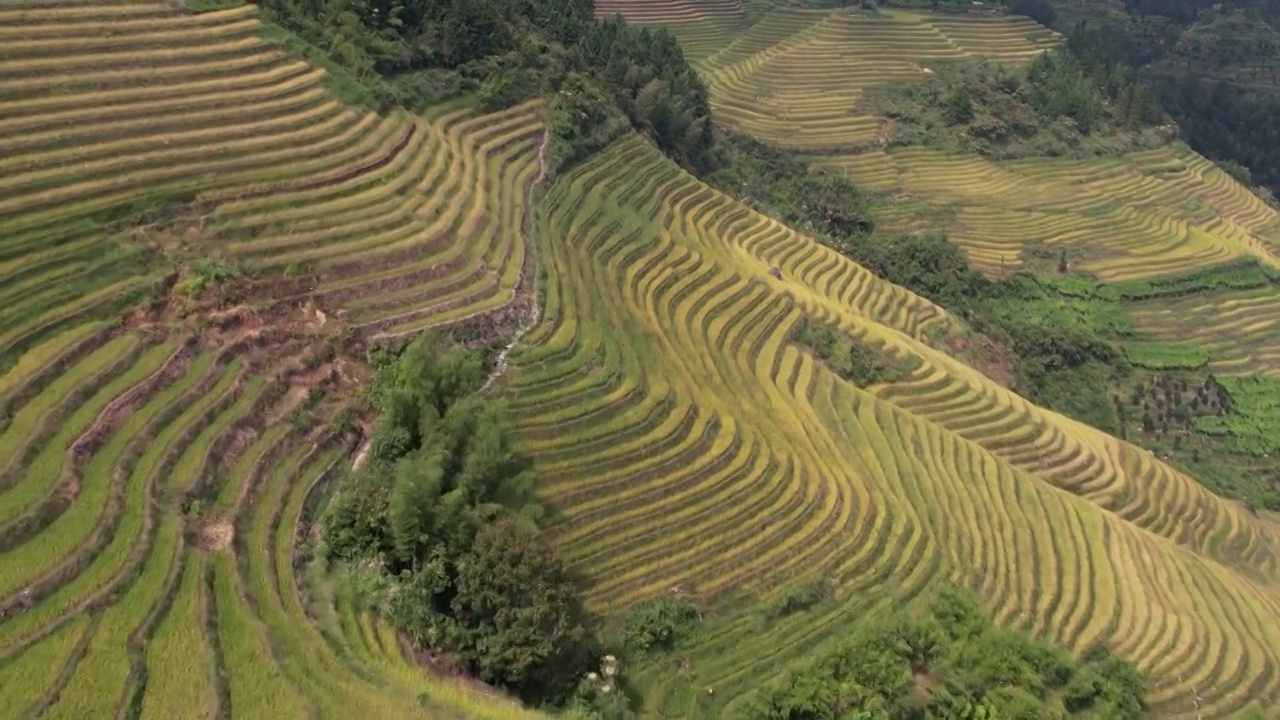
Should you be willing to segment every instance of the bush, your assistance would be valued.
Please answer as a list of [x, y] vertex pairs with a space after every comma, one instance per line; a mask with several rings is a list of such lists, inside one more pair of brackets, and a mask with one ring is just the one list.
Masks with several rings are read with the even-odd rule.
[[950, 589], [937, 597], [927, 613], [917, 616], [903, 614], [864, 618], [838, 646], [818, 657], [805, 670], [793, 672], [759, 690], [745, 716], [759, 720], [791, 720], [798, 718], [870, 718], [886, 720], [926, 717], [961, 718], [989, 718], [1102, 717], [1128, 720], [1144, 713], [1145, 678], [1132, 667], [1102, 649], [1088, 653], [1076, 664], [1064, 650], [1039, 643], [1020, 632], [997, 629], [973, 595]]
[[700, 619], [700, 614], [696, 605], [687, 598], [672, 594], [665, 595], [637, 606], [627, 617], [623, 629], [623, 643], [627, 648], [637, 652], [661, 651], [674, 649], [692, 633]]
[[919, 365], [915, 358], [910, 361], [899, 360], [870, 345], [841, 331], [837, 327], [804, 317], [790, 336], [795, 342], [808, 347], [834, 371], [843, 378], [861, 387], [866, 387], [873, 384], [898, 382], [906, 378]]
[[773, 616], [780, 618], [804, 611], [826, 600], [830, 594], [826, 582], [822, 580], [815, 580], [805, 583], [787, 587], [774, 604], [772, 611]]

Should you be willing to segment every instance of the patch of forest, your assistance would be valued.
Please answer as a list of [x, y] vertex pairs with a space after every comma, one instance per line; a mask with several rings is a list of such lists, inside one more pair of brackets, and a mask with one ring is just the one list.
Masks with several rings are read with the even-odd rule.
[[486, 108], [496, 109], [541, 96], [551, 99], [552, 167], [560, 171], [611, 143], [632, 128], [651, 137], [666, 154], [694, 171], [707, 166], [714, 139], [707, 85], [687, 61], [677, 41], [667, 30], [629, 27], [619, 18], [596, 22], [592, 0], [322, 0], [262, 0], [267, 17], [303, 39], [372, 91], [372, 102], [383, 108], [398, 105], [418, 109], [461, 96], [477, 97]]
[[1280, 4], [1264, 0], [1010, 0], [1008, 11], [1027, 15], [1062, 32], [1086, 35], [1100, 54], [1135, 71], [1154, 90], [1164, 108], [1176, 122], [1184, 139], [1197, 151], [1226, 165], [1244, 184], [1261, 186], [1275, 193], [1280, 192]]
[[874, 90], [868, 103], [875, 114], [892, 120], [889, 145], [921, 145], [948, 152], [977, 153], [997, 160], [1031, 156], [1080, 157], [1118, 154], [1161, 146], [1172, 138], [1164, 115], [1149, 88], [1115, 66], [1108, 66], [1089, 56], [1082, 36], [1075, 36], [1064, 52], [1048, 53], [1025, 65], [1011, 65], [984, 60], [939, 63], [930, 68], [931, 74], [921, 82], [892, 84]]

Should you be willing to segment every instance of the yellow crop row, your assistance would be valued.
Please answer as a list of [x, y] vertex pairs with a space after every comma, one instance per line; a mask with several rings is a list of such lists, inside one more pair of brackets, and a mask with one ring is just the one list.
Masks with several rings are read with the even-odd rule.
[[[1181, 716], [1194, 686], [1207, 713], [1227, 715], [1257, 695], [1280, 698], [1280, 679], [1265, 669], [1280, 658], [1280, 638], [1259, 623], [1280, 605], [1280, 535], [1140, 450], [1073, 421], [1037, 408], [922, 341], [930, 324], [947, 321], [943, 311], [698, 183], [639, 140], [628, 140], [563, 179], [548, 198], [541, 252], [555, 277], [574, 279], [549, 286], [544, 328], [527, 335], [534, 344], [513, 353], [509, 386], [521, 430], [520, 441], [549, 479], [541, 490], [558, 511], [553, 531], [577, 567], [595, 577], [590, 603], [604, 610], [620, 609], [684, 583], [710, 599], [781, 584], [808, 571], [837, 580], [851, 603], [908, 600], [945, 577], [969, 585], [986, 597], [997, 617], [1079, 648], [1103, 640], [1161, 679], [1150, 700], [1163, 716]], [[830, 321], [888, 355], [917, 358], [921, 366], [905, 381], [862, 390], [842, 380], [787, 340], [801, 312]], [[705, 656], [692, 648], [700, 681], [747, 689], [780, 670], [777, 657], [802, 659], [814, 636], [800, 624], [784, 624], [769, 642], [768, 665], [753, 656], [758, 628], [748, 623], [724, 628]], [[833, 638], [857, 613], [833, 610], [821, 633]], [[618, 165], [634, 169], [624, 180], [604, 181]]]
[[904, 192], [900, 215], [891, 204], [883, 214], [883, 227], [892, 230], [911, 230], [923, 216], [934, 229], [947, 231], [949, 238], [967, 250], [975, 265], [993, 275], [1018, 268], [1027, 245], [1072, 248], [1082, 253], [1075, 265], [1108, 281], [1123, 281], [1177, 274], [1248, 255], [1280, 268], [1280, 254], [1256, 233], [1280, 217], [1246, 189], [1184, 147], [1093, 161], [1034, 159], [1000, 162], [973, 156], [948, 156], [914, 147], [829, 161], [828, 167], [876, 190]]
[[[0, 328], [0, 396], [8, 422], [1, 429], [0, 530], [12, 546], [0, 560], [9, 569], [0, 585], [0, 679], [22, 685], [0, 701], [0, 715], [101, 716], [132, 706], [144, 717], [322, 716], [536, 718], [505, 699], [426, 677], [383, 626], [368, 622], [317, 626], [332, 588], [323, 581], [302, 595], [293, 568], [314, 482], [341, 458], [336, 446], [320, 451], [289, 421], [296, 404], [265, 357], [221, 359], [164, 342], [147, 348], [138, 334], [104, 335], [124, 297], [170, 269], [141, 251], [157, 232], [151, 218], [175, 211], [185, 244], [271, 271], [289, 263], [314, 274], [311, 291], [393, 334], [460, 320], [504, 307], [529, 266], [523, 234], [526, 189], [539, 173], [540, 105], [536, 102], [485, 115], [467, 104], [442, 106], [421, 117], [383, 116], [343, 106], [324, 86], [324, 72], [279, 53], [260, 36], [253, 7], [183, 16], [163, 6], [0, 8], [0, 87], [6, 197], [0, 204], [5, 254], [0, 269], [10, 313]], [[35, 606], [12, 615], [28, 590]], [[303, 364], [305, 355], [275, 360]]]
[[898, 11], [863, 17], [851, 13], [778, 10], [766, 16], [720, 50], [697, 61], [710, 83], [714, 110], [739, 129], [779, 145], [798, 149], [845, 148], [875, 141], [880, 133], [877, 120], [854, 109], [867, 88], [892, 80], [921, 79], [929, 62], [982, 55], [1010, 61], [1031, 58], [1059, 43], [1061, 38], [1033, 23], [1011, 17], [950, 22], [920, 14]]

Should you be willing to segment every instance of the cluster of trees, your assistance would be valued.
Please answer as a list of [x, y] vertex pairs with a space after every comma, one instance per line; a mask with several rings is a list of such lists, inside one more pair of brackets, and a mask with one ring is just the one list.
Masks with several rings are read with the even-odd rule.
[[820, 720], [841, 718], [861, 720], [911, 720], [930, 717], [980, 718], [1106, 717], [1115, 720], [1137, 719], [1145, 715], [1146, 678], [1125, 661], [1110, 654], [1103, 646], [1090, 649], [1078, 661], [1058, 648], [1036, 642], [1022, 632], [997, 629], [980, 605], [969, 595], [952, 589], [941, 594], [921, 617], [900, 612], [889, 618], [865, 619], [840, 646], [817, 659], [809, 668], [791, 673], [760, 690], [750, 716], [756, 720]]
[[799, 230], [839, 237], [873, 231], [874, 227], [867, 197], [846, 177], [819, 169], [813, 169], [795, 154], [766, 144], [741, 134], [726, 132], [718, 136], [714, 156], [715, 171], [704, 174], [705, 180], [746, 204], [766, 210]]
[[982, 61], [939, 65], [927, 81], [885, 86], [871, 100], [877, 111], [895, 120], [892, 144], [924, 144], [954, 151], [975, 152], [994, 157], [1018, 157], [1028, 155], [1085, 155], [1123, 152], [1164, 142], [1166, 134], [1153, 130], [1167, 121], [1153, 92], [1136, 78], [1132, 69], [1106, 54], [1082, 27], [1072, 34], [1065, 51], [1042, 55], [1026, 67]]
[[306, 39], [375, 91], [381, 104], [421, 107], [464, 93], [474, 93], [492, 109], [540, 96], [554, 97], [552, 126], [557, 142], [555, 162], [562, 168], [603, 146], [631, 127], [647, 134], [671, 157], [694, 170], [706, 167], [713, 142], [708, 90], [668, 31], [628, 27], [618, 16], [600, 23], [594, 19], [592, 0], [262, 0], [269, 18]]
[[1275, 193], [1280, 193], [1280, 95], [1271, 91], [1239, 86], [1219, 81], [1205, 80], [1193, 74], [1170, 79], [1161, 82], [1161, 96], [1170, 113], [1176, 118], [1182, 131], [1196, 150], [1210, 157], [1219, 159], [1230, 173], [1246, 185], [1260, 185]]
[[[1109, 73], [1140, 80], [1130, 84], [1143, 89], [1139, 105], [1148, 105], [1153, 97], [1177, 125], [1184, 139], [1196, 150], [1223, 163], [1230, 163], [1237, 178], [1280, 194], [1280, 95], [1275, 89], [1280, 81], [1276, 50], [1280, 45], [1280, 5], [1269, 0], [1123, 0], [1127, 21], [1092, 22], [1083, 5], [1052, 0], [1010, 0], [1008, 11], [1026, 15], [1069, 35], [1068, 51], [1087, 63], [1101, 62], [1103, 79]], [[1122, 103], [1129, 101], [1127, 89], [1119, 96]]]
[[410, 345], [399, 358], [384, 357], [371, 398], [378, 413], [367, 464], [347, 479], [325, 513], [323, 550], [327, 558], [376, 575], [378, 609], [420, 648], [446, 659], [484, 681], [505, 687], [531, 703], [565, 702], [599, 653], [587, 628], [576, 586], [561, 560], [537, 529], [542, 510], [532, 499], [532, 471], [511, 448], [511, 420], [501, 404], [477, 392], [486, 374], [480, 356], [460, 348], [439, 350], [429, 337]]
[[906, 379], [918, 365], [908, 361], [900, 360], [851, 336], [831, 324], [812, 319], [805, 316], [792, 332], [791, 340], [809, 348], [833, 370], [843, 378], [861, 387], [879, 383], [892, 383]]
[[1062, 52], [1044, 54], [1033, 66], [1032, 75], [1045, 78], [1042, 85], [1045, 107], [1053, 108], [1053, 97], [1059, 89], [1077, 98], [1092, 94], [1092, 88], [1096, 88], [1107, 102], [1109, 113], [1121, 128], [1132, 129], [1164, 123], [1168, 119], [1155, 93], [1104, 37], [1092, 31], [1086, 23], [1079, 23], [1067, 35], [1067, 42]]

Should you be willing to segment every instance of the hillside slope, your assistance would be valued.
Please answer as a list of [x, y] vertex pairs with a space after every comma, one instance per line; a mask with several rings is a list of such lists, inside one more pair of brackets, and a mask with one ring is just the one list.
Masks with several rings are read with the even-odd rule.
[[[767, 142], [811, 155], [814, 163], [886, 199], [876, 218], [885, 231], [942, 232], [966, 250], [973, 265], [994, 276], [1021, 270], [1033, 254], [1067, 252], [1074, 267], [1109, 282], [1143, 281], [1173, 276], [1240, 259], [1253, 259], [1268, 267], [1280, 268], [1280, 213], [1223, 170], [1181, 144], [1102, 157], [1080, 159], [1033, 157], [1004, 160], [897, 144], [891, 123], [876, 115], [863, 99], [867, 92], [888, 83], [925, 79], [944, 62], [982, 56], [1014, 65], [1057, 45], [1061, 38], [1025, 17], [973, 17], [894, 10], [877, 15], [785, 9], [771, 12], [745, 30], [708, 29], [703, 21], [669, 25], [708, 79], [718, 120]], [[1221, 304], [1198, 302], [1189, 321], [1215, 337], [1211, 342], [1237, 357], [1244, 351]], [[1241, 310], [1250, 324], [1265, 322], [1264, 304]], [[1280, 341], [1262, 334], [1260, 354], [1280, 349]], [[1255, 363], [1251, 368], [1280, 373], [1280, 367]]]
[[[1276, 527], [1256, 519], [1131, 445], [1033, 406], [923, 341], [949, 321], [938, 307], [875, 278], [840, 256], [700, 184], [638, 140], [624, 142], [557, 184], [548, 200], [544, 246], [552, 276], [544, 321], [512, 358], [511, 401], [520, 419], [522, 446], [535, 457], [560, 519], [554, 530], [577, 565], [593, 579], [590, 597], [604, 611], [683, 585], [708, 598], [765, 606], [784, 584], [824, 577], [839, 585], [837, 605], [778, 624], [764, 634], [746, 616], [729, 622], [691, 652], [692, 678], [671, 689], [669, 713], [689, 712], [687, 688], [708, 686], [737, 697], [830, 641], [869, 604], [902, 602], [949, 578], [973, 588], [989, 601], [1001, 621], [1027, 627], [1079, 649], [1104, 640], [1152, 674], [1154, 712], [1166, 717], [1226, 716], [1254, 700], [1277, 697], [1280, 641], [1268, 619], [1279, 609]], [[789, 330], [805, 315], [829, 321], [891, 355], [917, 357], [920, 368], [904, 382], [861, 389], [839, 378], [788, 339]], [[607, 179], [618, 165], [636, 169], [625, 183]]]
[[491, 311], [509, 306], [527, 260], [520, 226], [527, 184], [539, 173], [540, 122], [535, 105], [485, 115], [463, 106], [438, 108], [432, 116], [379, 115], [346, 104], [330, 90], [336, 79], [269, 41], [251, 6], [197, 15], [176, 15], [169, 4], [77, 4], [0, 7], [0, 119], [5, 198], [0, 205], [0, 287], [7, 310], [0, 321], [0, 692], [0, 717], [424, 717], [535, 717], [490, 692], [425, 674], [391, 629], [368, 615], [343, 588], [307, 572], [311, 523], [323, 490], [348, 461], [354, 434], [338, 403], [361, 382], [353, 340], [451, 321], [512, 322]]
[[[642, 188], [602, 189], [607, 160], [580, 171], [577, 197], [558, 185], [547, 233], [576, 235], [593, 226], [596, 241], [554, 258], [572, 277], [619, 277], [621, 287], [562, 288], [549, 302], [562, 326], [519, 360], [512, 401], [526, 414], [527, 447], [556, 479], [548, 492], [562, 509], [561, 536], [582, 567], [604, 577], [592, 593], [608, 609], [672, 586], [690, 585], [733, 608], [762, 607], [786, 593], [775, 584], [805, 566], [839, 582], [845, 599], [912, 597], [925, 577], [956, 576], [996, 602], [999, 617], [1079, 647], [1107, 637], [1161, 684], [1153, 699], [1158, 716], [1229, 716], [1267, 694], [1275, 641], [1256, 634], [1275, 605], [1275, 524], [1211, 494], [1146, 451], [1029, 405], [972, 370], [912, 342], [939, 337], [941, 320], [929, 332], [891, 319], [902, 298], [868, 292], [866, 282], [845, 280], [845, 261], [787, 232], [655, 159]], [[1213, 164], [1180, 145], [1106, 158], [994, 160], [891, 145], [885, 125], [857, 101], [878, 84], [927, 77], [930, 64], [979, 55], [1017, 63], [1053, 46], [1055, 36], [1025, 19], [960, 17], [896, 11], [877, 15], [780, 9], [747, 28], [729, 18], [665, 22], [709, 79], [718, 120], [764, 140], [797, 150], [886, 198], [877, 216], [883, 230], [946, 231], [979, 267], [996, 276], [1016, 270], [1035, 252], [1068, 252], [1072, 266], [1150, 297], [1126, 305], [1142, 337], [1174, 342], [1193, 334], [1218, 372], [1277, 372], [1267, 283], [1209, 294], [1188, 289], [1172, 314], [1163, 290], [1136, 290], [1168, 281], [1171, 295], [1184, 275], [1244, 257], [1277, 268], [1276, 212]], [[645, 671], [674, 714], [702, 705], [691, 686], [743, 691], [780, 672], [780, 659], [811, 653], [816, 637], [831, 638], [859, 612], [846, 606], [761, 631], [749, 610], [732, 613], [707, 644], [690, 650], [691, 674], [678, 681], [656, 668]], [[1202, 583], [1152, 563], [1154, 535], [1177, 567], [1207, 556], [1210, 575], [1229, 567], [1259, 610], [1236, 631], [1262, 655], [1251, 671], [1229, 660], [1220, 679], [1190, 678], [1190, 667], [1212, 673], [1207, 655], [1182, 662], [1178, 651], [1217, 644], [1182, 623], [1217, 614], [1218, 590], [1206, 594], [1201, 611], [1145, 614], [1127, 631], [1127, 596], [1143, 612]], [[911, 379], [862, 391], [839, 380], [788, 339], [787, 329], [805, 314], [832, 321], [901, 357], [912, 354], [924, 361]], [[940, 508], [969, 507], [934, 484], [993, 482], [1007, 472], [1017, 508], [1027, 508], [1030, 486], [1085, 519], [1073, 531], [1040, 514], [1000, 560], [967, 561], [967, 549], [999, 547], [964, 534], [1015, 527], [1003, 516], [958, 523]], [[858, 549], [900, 546], [903, 567], [888, 573]], [[1204, 512], [1245, 533], [1237, 545], [1203, 524]], [[1049, 571], [1038, 581], [1010, 569], [1022, 562], [1037, 570], [1083, 563], [1081, 571]], [[672, 325], [689, 327], [687, 347], [645, 330]], [[633, 167], [640, 149], [624, 145], [613, 164]], [[1092, 572], [1102, 578], [1098, 605], [1089, 605]], [[671, 196], [670, 213], [641, 197]], [[626, 511], [605, 508], [626, 487]], [[1061, 595], [1036, 591], [1073, 577]], [[680, 537], [674, 558], [657, 549]], [[735, 653], [735, 642], [772, 650]], [[587, 462], [578, 458], [588, 447], [605, 455]], [[762, 259], [765, 248], [792, 263]], [[1077, 592], [1082, 606], [1063, 607]]]
[[[250, 6], [187, 16], [164, 4], [74, 4], [0, 8], [0, 160], [7, 192], [0, 207], [0, 485], [0, 717], [534, 717], [485, 689], [427, 674], [392, 629], [367, 612], [358, 587], [312, 563], [314, 519], [363, 434], [346, 403], [366, 383], [365, 345], [445, 325], [482, 342], [533, 317], [532, 258], [546, 268], [540, 320], [511, 352], [501, 391], [517, 416], [520, 448], [536, 460], [556, 539], [589, 581], [589, 603], [609, 617], [678, 586], [708, 608], [708, 624], [680, 663], [658, 656], [633, 668], [649, 713], [692, 718], [742, 708], [764, 680], [799, 666], [873, 609], [904, 606], [951, 581], [975, 590], [999, 620], [1081, 650], [1101, 640], [1152, 674], [1151, 705], [1159, 717], [1221, 716], [1280, 702], [1280, 526], [1216, 496], [1143, 450], [1032, 404], [941, 351], [961, 323], [940, 307], [698, 181], [634, 134], [562, 177], [535, 207], [532, 188], [545, 178], [547, 146], [540, 101], [486, 113], [464, 103], [380, 115], [350, 103], [352, 82], [291, 56]], [[791, 338], [803, 318], [834, 324], [880, 356], [912, 365], [911, 374], [861, 388], [838, 376]], [[1010, 42], [998, 22], [940, 30], [916, 16], [892, 16], [876, 51], [912, 47], [921, 31], [947, 56], [971, 33], [990, 33], [1017, 58], [1037, 54], [1040, 31]], [[833, 600], [762, 626], [761, 609], [813, 579], [836, 586]], [[856, 139], [817, 106], [802, 114], [807, 148]], [[881, 20], [800, 14], [821, 49], [828, 31], [857, 35]], [[745, 74], [773, 81], [741, 46]], [[867, 69], [855, 58], [846, 80]]]
[[1045, 19], [1065, 31], [1084, 20], [1101, 33], [1116, 56], [1135, 66], [1156, 88], [1190, 144], [1199, 151], [1220, 161], [1231, 161], [1249, 169], [1252, 182], [1280, 193], [1280, 154], [1274, 129], [1280, 119], [1280, 81], [1277, 51], [1280, 47], [1280, 13], [1274, 3], [1257, 0], [1229, 0], [1225, 2], [1194, 0], [1116, 2], [1112, 0], [1057, 0], [1025, 3]]

